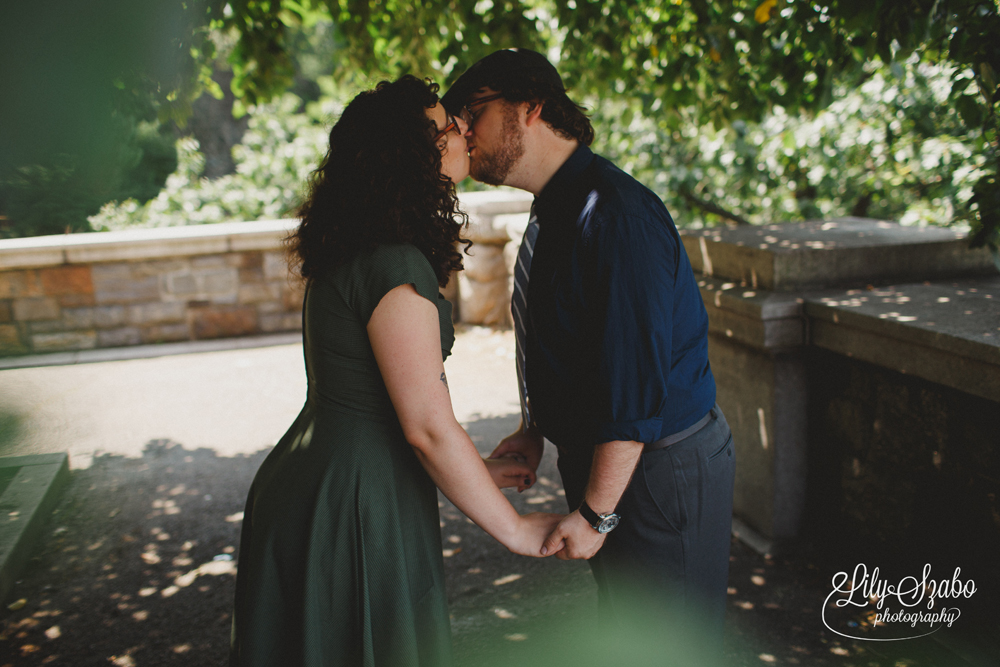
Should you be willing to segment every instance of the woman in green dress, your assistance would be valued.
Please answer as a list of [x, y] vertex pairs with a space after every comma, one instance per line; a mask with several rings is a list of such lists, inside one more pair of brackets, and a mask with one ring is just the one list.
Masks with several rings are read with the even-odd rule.
[[301, 224], [291, 238], [293, 255], [307, 284], [303, 315], [303, 336], [309, 395], [300, 415], [261, 466], [251, 488], [244, 515], [233, 621], [231, 664], [241, 666], [446, 667], [451, 664], [450, 626], [446, 602], [437, 497], [438, 488], [468, 517], [513, 552], [535, 557], [560, 514], [518, 514], [497, 487], [531, 485], [534, 472], [515, 459], [483, 460], [453, 414], [442, 362], [454, 340], [450, 304], [437, 291], [463, 263], [456, 247], [464, 216], [458, 209], [454, 185], [469, 174], [464, 121], [448, 116], [436, 97], [437, 86], [406, 76], [355, 97], [331, 131], [329, 152], [314, 175], [308, 199], [300, 210]]

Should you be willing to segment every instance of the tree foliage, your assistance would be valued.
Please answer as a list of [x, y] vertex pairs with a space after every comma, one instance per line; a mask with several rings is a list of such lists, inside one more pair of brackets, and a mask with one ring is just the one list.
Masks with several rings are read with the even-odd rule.
[[180, 164], [157, 196], [144, 204], [134, 199], [108, 203], [89, 220], [95, 229], [108, 230], [136, 227], [157, 227], [212, 223], [236, 220], [273, 219], [291, 216], [302, 200], [307, 179], [327, 151], [330, 119], [341, 112], [342, 106], [328, 99], [306, 104], [306, 113], [296, 113], [303, 101], [291, 92], [271, 101], [253, 106], [248, 116], [248, 128], [241, 143], [233, 149], [236, 172], [211, 181], [201, 176], [205, 161], [196, 140], [187, 137], [178, 141]]
[[912, 62], [877, 69], [863, 84], [853, 89], [837, 88], [832, 105], [815, 114], [791, 114], [776, 106], [761, 122], [738, 120], [714, 130], [691, 120], [674, 129], [662, 115], [643, 115], [640, 102], [615, 99], [596, 105], [594, 122], [604, 128], [595, 147], [659, 194], [680, 223], [690, 224], [713, 219], [759, 224], [785, 220], [812, 219], [850, 215], [899, 220], [906, 223], [948, 224], [972, 197], [972, 188], [984, 173], [985, 159], [979, 152], [978, 137], [970, 137], [948, 104], [951, 68]]
[[[894, 68], [880, 67], [857, 89], [837, 89], [832, 105], [814, 115], [790, 114], [777, 107], [760, 122], [738, 121], [714, 130], [692, 120], [673, 130], [662, 114], [644, 115], [639, 101], [620, 97], [594, 101], [593, 118], [599, 133], [594, 147], [660, 194], [679, 224], [696, 225], [719, 218], [758, 223], [855, 215], [917, 223], [947, 224], [972, 196], [972, 189], [983, 173], [984, 159], [948, 104], [951, 69], [911, 61]], [[306, 102], [290, 92], [266, 104], [254, 105], [246, 117], [250, 129], [233, 151], [236, 173], [212, 180], [201, 178], [204, 159], [193, 139], [179, 141], [180, 167], [156, 198], [143, 205], [133, 199], [107, 205], [90, 220], [95, 229], [116, 229], [137, 226], [167, 226], [293, 216], [308, 175], [326, 152], [328, 128], [349, 92], [335, 89], [329, 77], [321, 77], [322, 102]]]
[[[549, 53], [577, 96], [625, 104], [656, 120], [659, 130], [670, 135], [689, 123], [710, 124], [718, 131], [732, 131], [739, 122], [759, 121], [776, 108], [793, 117], [829, 107], [839, 86], [860, 87], [874, 75], [878, 64], [897, 66], [912, 59], [947, 66], [951, 76], [946, 105], [957, 112], [961, 135], [976, 144], [976, 154], [984, 163], [982, 172], [955, 218], [972, 223], [975, 243], [996, 245], [1000, 237], [1000, 185], [998, 181], [998, 73], [1000, 69], [1000, 22], [996, 0], [654, 0], [346, 0], [207, 0], [203, 3], [162, 0], [126, 5], [119, 0], [101, 0], [98, 5], [117, 6], [124, 16], [134, 16], [146, 4], [161, 13], [160, 23], [169, 28], [149, 42], [160, 46], [158, 58], [134, 57], [112, 77], [125, 93], [150, 99], [161, 117], [183, 118], [202, 86], [213, 91], [209, 65], [221, 56], [227, 57], [234, 71], [233, 88], [245, 107], [263, 102], [296, 85], [303, 63], [294, 55], [301, 28], [332, 19], [333, 75], [341, 81], [363, 85], [407, 71], [431, 76], [447, 85], [475, 60], [500, 47], [525, 46]], [[921, 122], [910, 110], [904, 110], [918, 129]]]
[[[402, 71], [424, 72], [448, 83], [474, 61], [498, 47], [527, 46], [553, 54], [564, 77], [579, 95], [636, 100], [646, 115], [664, 118], [668, 129], [679, 129], [684, 121], [710, 122], [717, 128], [731, 127], [735, 121], [757, 121], [777, 106], [793, 115], [827, 108], [837, 86], [860, 86], [873, 75], [874, 63], [894, 64], [915, 57], [927, 63], [950, 64], [952, 75], [947, 104], [958, 113], [964, 133], [975, 137], [986, 167], [964, 209], [955, 216], [973, 223], [975, 244], [990, 243], [995, 249], [1000, 238], [1000, 185], [997, 181], [1000, 97], [996, 80], [1000, 67], [1000, 22], [996, 0], [816, 0], [809, 3], [771, 0], [430, 0], [418, 3], [402, 0], [374, 3], [363, 0], [242, 1], [224, 23], [240, 31], [243, 56], [266, 52], [265, 59], [247, 58], [241, 65], [241, 83], [250, 99], [264, 98], [288, 83], [289, 70], [282, 59], [281, 25], [312, 20], [317, 12], [328, 11], [343, 41], [337, 71], [342, 78], [392, 76]], [[261, 20], [261, 12], [273, 19], [271, 23]]]

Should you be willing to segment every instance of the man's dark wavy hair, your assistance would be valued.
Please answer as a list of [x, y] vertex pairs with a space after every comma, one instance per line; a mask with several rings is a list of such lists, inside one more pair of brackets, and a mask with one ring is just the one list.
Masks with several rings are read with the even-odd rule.
[[504, 99], [510, 102], [538, 101], [542, 103], [541, 119], [549, 125], [556, 134], [566, 139], [574, 139], [586, 146], [590, 146], [595, 138], [595, 133], [590, 120], [586, 113], [586, 108], [573, 102], [566, 93], [565, 89], [547, 81], [537, 80], [533, 77], [523, 76], [514, 82], [497, 83], [500, 87], [489, 86], [502, 94]]
[[574, 139], [587, 146], [593, 142], [595, 133], [585, 108], [573, 102], [568, 96], [560, 75], [544, 55], [533, 50], [522, 48], [509, 48], [496, 51], [477, 61], [456, 80], [443, 99], [445, 108], [457, 115], [475, 92], [487, 88], [500, 94], [505, 101], [513, 103], [538, 102], [542, 104], [541, 119], [560, 136], [566, 139]]
[[409, 243], [418, 248], [429, 261], [442, 288], [452, 272], [464, 267], [456, 243], [463, 242], [467, 249], [471, 242], [459, 236], [469, 218], [459, 209], [454, 183], [441, 174], [441, 152], [432, 141], [437, 126], [425, 113], [438, 102], [438, 85], [406, 74], [394, 82], [382, 81], [372, 90], [361, 93], [352, 100], [330, 132], [329, 151], [310, 179], [308, 196], [297, 212], [302, 222], [286, 241], [302, 278], [313, 279], [348, 262], [362, 252], [384, 244]]

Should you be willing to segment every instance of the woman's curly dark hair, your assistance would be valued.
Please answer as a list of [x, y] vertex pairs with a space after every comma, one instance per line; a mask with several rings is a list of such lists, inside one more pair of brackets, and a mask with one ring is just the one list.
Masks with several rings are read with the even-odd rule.
[[311, 178], [308, 196], [297, 212], [302, 223], [286, 240], [301, 277], [311, 280], [382, 244], [409, 243], [418, 248], [430, 262], [442, 287], [447, 283], [450, 273], [463, 267], [461, 254], [456, 249], [457, 242], [464, 242], [467, 249], [471, 242], [459, 236], [468, 219], [459, 209], [454, 183], [441, 174], [441, 153], [432, 140], [437, 128], [425, 113], [438, 102], [438, 85], [406, 74], [394, 82], [382, 81], [375, 89], [361, 93], [350, 102], [331, 131], [329, 151]]

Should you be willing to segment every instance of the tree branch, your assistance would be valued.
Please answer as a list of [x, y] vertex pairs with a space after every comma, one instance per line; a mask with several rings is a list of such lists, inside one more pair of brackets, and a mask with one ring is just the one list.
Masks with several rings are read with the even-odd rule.
[[738, 214], [730, 212], [711, 202], [706, 201], [699, 198], [687, 187], [682, 187], [679, 192], [684, 199], [690, 204], [706, 212], [714, 214], [731, 221], [739, 225], [751, 225], [752, 223]]

